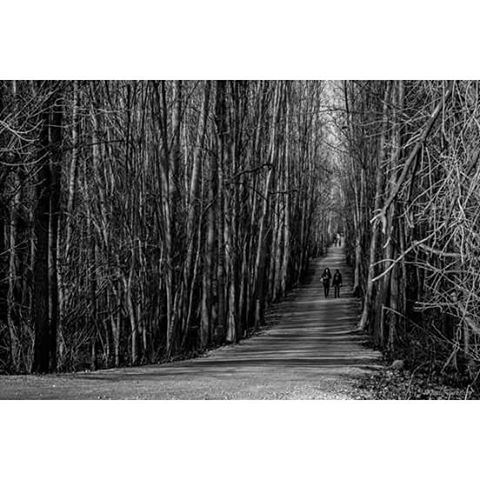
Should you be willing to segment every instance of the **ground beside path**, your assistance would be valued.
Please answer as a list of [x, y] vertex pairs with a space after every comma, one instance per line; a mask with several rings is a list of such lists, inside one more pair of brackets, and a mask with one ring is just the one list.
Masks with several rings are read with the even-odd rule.
[[[260, 335], [249, 338], [239, 343], [214, 350], [199, 358], [167, 364], [70, 374], [15, 376], [0, 377], [0, 399], [342, 399], [365, 398], [365, 392], [360, 394], [356, 386], [358, 379], [381, 368], [379, 362], [382, 355], [363, 345], [364, 337], [355, 332], [359, 307], [358, 300], [351, 296], [352, 278], [350, 269], [345, 265], [342, 248], [331, 247], [326, 257], [313, 261], [311, 279], [296, 289], [283, 301], [275, 305], [270, 312], [279, 322]], [[339, 267], [343, 276], [343, 286], [340, 299], [324, 298], [320, 278], [321, 273], [327, 265], [332, 272]]]

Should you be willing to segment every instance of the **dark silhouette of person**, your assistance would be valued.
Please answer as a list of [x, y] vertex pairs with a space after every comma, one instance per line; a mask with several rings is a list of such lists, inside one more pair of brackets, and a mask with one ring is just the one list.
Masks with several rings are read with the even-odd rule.
[[340, 288], [342, 285], [342, 276], [339, 270], [337, 269], [333, 277], [332, 286], [333, 284], [334, 290], [334, 298], [339, 298], [340, 294]]
[[332, 276], [330, 271], [328, 267], [324, 269], [324, 270], [321, 277], [324, 289], [325, 298], [327, 298], [329, 293], [330, 288], [330, 284]]

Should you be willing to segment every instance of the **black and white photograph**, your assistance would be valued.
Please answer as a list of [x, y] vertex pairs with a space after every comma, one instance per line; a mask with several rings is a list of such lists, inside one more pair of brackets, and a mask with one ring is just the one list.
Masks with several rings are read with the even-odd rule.
[[[4, 452], [29, 436], [34, 445], [56, 445], [62, 467], [74, 470], [73, 478], [146, 478], [155, 459], [165, 462], [167, 478], [306, 478], [323, 473], [327, 478], [385, 478], [385, 467], [407, 457], [421, 465], [414, 477], [467, 476], [466, 465], [426, 466], [420, 453], [425, 443], [442, 457], [455, 437], [463, 436], [480, 398], [480, 72], [471, 53], [449, 43], [432, 23], [406, 40], [430, 11], [422, 6], [419, 19], [397, 6], [396, 23], [366, 13], [360, 5], [316, 7], [302, 0], [299, 5], [262, 5], [256, 14], [252, 2], [223, 11], [218, 1], [157, 6], [142, 0], [138, 3], [89, 2], [58, 13], [56, 1], [26, 8], [25, 37], [7, 27], [8, 47], [0, 77], [0, 418], [6, 426]], [[472, 18], [442, 11], [442, 22], [463, 18], [456, 36], [472, 39]], [[378, 444], [386, 465], [373, 474], [362, 465]], [[101, 455], [102, 439], [128, 466], [111, 468]], [[74, 471], [75, 454], [93, 461], [91, 476], [84, 467]], [[47, 458], [35, 447], [31, 463], [44, 472]], [[24, 460], [19, 451], [10, 457], [10, 467]], [[407, 461], [391, 478], [405, 478]], [[12, 21], [19, 18], [21, 8], [9, 7]], [[370, 13], [381, 7], [374, 0], [364, 6]], [[325, 457], [325, 470], [314, 465]], [[15, 465], [5, 478], [16, 478]]]
[[10, 81], [1, 81], [2, 151], [2, 301], [0, 399], [475, 399], [480, 393], [479, 203], [480, 199], [480, 82], [470, 81], [222, 81]]

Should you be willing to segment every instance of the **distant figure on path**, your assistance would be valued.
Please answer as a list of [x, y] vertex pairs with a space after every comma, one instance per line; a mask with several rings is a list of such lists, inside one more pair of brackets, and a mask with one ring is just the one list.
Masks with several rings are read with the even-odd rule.
[[333, 277], [332, 286], [333, 284], [334, 290], [334, 298], [339, 298], [340, 294], [340, 288], [342, 285], [342, 276], [339, 270], [337, 269]]
[[332, 277], [331, 273], [328, 267], [326, 268], [325, 268], [321, 277], [324, 288], [325, 299], [326, 297], [327, 299], [329, 292], [330, 286], [330, 282]]
[[337, 233], [336, 240], [336, 246], [341, 247], [341, 237], [340, 233]]

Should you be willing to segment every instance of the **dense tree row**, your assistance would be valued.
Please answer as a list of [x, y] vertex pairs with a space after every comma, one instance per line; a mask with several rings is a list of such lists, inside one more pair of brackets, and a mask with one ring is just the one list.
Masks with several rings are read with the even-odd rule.
[[330, 208], [332, 176], [330, 162], [322, 145], [325, 131], [322, 119], [323, 82], [244, 82], [222, 81], [76, 82], [2, 81], [0, 87], [0, 370], [12, 372], [48, 371], [154, 362], [198, 351], [219, 343], [238, 341], [264, 322], [265, 305], [278, 299], [304, 275], [310, 257], [322, 252], [332, 231]]
[[337, 98], [343, 98], [342, 112], [335, 117], [345, 150], [338, 158], [341, 165], [348, 255], [355, 269], [356, 292], [364, 298], [360, 327], [373, 333], [376, 344], [394, 353], [406, 349], [416, 355], [423, 350], [423, 360], [436, 364], [443, 370], [451, 368], [470, 371], [475, 377], [480, 359], [480, 164], [479, 82], [462, 81], [450, 82], [414, 81], [350, 82], [337, 85]]

